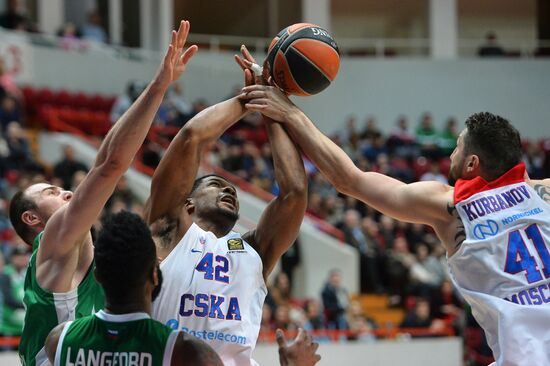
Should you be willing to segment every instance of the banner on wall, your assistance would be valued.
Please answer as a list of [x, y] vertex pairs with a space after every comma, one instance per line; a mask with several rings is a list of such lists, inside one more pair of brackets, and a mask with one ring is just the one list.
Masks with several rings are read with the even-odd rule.
[[3, 62], [4, 72], [12, 76], [17, 83], [29, 83], [32, 79], [32, 65], [31, 48], [28, 40], [26, 36], [22, 34], [15, 34], [4, 32], [0, 32], [0, 57]]

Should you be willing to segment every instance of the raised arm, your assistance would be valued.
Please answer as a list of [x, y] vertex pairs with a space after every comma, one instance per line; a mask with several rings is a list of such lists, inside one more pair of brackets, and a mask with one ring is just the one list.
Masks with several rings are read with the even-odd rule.
[[220, 137], [226, 129], [241, 119], [247, 112], [238, 98], [235, 97], [207, 108], [191, 119], [178, 133], [168, 148], [153, 176], [151, 187], [151, 193], [145, 206], [144, 218], [150, 224], [165, 216], [178, 217], [181, 208], [190, 192], [199, 167], [201, 154], [203, 148]]
[[[236, 97], [205, 109], [195, 116], [179, 131], [167, 150], [153, 176], [150, 196], [147, 201], [145, 207], [144, 217], [149, 224], [153, 224], [159, 219], [167, 216], [172, 218], [179, 217], [181, 208], [189, 194], [198, 171], [203, 147], [218, 139], [227, 129], [241, 119], [248, 112], [241, 101]], [[253, 76], [243, 63], [243, 61], [239, 56], [235, 56], [235, 60], [243, 70], [245, 85], [253, 84]], [[254, 60], [243, 45], [241, 49], [244, 59]], [[188, 226], [192, 223], [188, 221], [182, 225]], [[179, 229], [184, 231], [188, 228], [184, 227]]]
[[115, 187], [117, 182], [127, 169], [145, 138], [164, 95], [172, 81], [176, 80], [184, 72], [187, 62], [198, 49], [194, 45], [184, 52], [183, 48], [189, 29], [189, 22], [181, 22], [178, 32], [173, 32], [170, 46], [156, 75], [143, 93], [130, 108], [111, 129], [100, 147], [95, 163], [86, 177], [76, 190], [70, 202], [55, 212], [47, 222], [38, 253], [38, 275], [41, 285], [53, 291], [67, 291], [68, 282], [77, 267], [77, 259], [78, 245], [89, 231]]
[[421, 182], [410, 184], [406, 184], [388, 176], [372, 172], [364, 172], [358, 169], [346, 153], [327, 137], [319, 131], [304, 113], [276, 88], [269, 86], [262, 86], [256, 85], [243, 88], [246, 96], [242, 98], [248, 100], [246, 106], [249, 110], [258, 111], [271, 118], [282, 123], [292, 138], [338, 191], [356, 198], [366, 203], [385, 214], [403, 221], [436, 225], [441, 220], [450, 217], [446, 212], [447, 203], [451, 197], [451, 187], [437, 182]]
[[279, 194], [266, 208], [261, 216], [256, 229], [246, 234], [245, 238], [259, 253], [262, 259], [264, 279], [268, 276], [279, 259], [288, 249], [296, 239], [304, 216], [307, 203], [307, 179], [302, 159], [296, 147], [281, 124], [272, 121], [264, 117], [267, 123], [267, 129], [273, 157], [275, 176], [279, 189]]

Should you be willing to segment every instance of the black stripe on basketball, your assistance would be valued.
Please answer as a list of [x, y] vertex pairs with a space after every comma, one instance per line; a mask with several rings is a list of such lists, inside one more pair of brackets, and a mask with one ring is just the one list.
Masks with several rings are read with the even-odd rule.
[[290, 47], [295, 40], [300, 39], [313, 39], [321, 41], [325, 43], [335, 49], [338, 54], [340, 54], [338, 47], [336, 43], [332, 37], [325, 31], [320, 28], [316, 28], [325, 33], [326, 34], [314, 34], [311, 27], [307, 27], [302, 29], [301, 29], [294, 33], [285, 36], [280, 39], [278, 43], [280, 48], [284, 53]]
[[323, 90], [330, 85], [330, 81], [319, 69], [300, 53], [290, 46], [285, 53], [285, 57], [289, 66], [291, 74], [301, 88], [309, 94], [316, 94]]

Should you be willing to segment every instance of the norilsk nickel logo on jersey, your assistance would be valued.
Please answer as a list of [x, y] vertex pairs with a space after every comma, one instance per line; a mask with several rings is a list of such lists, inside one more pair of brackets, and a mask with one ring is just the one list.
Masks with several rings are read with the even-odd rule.
[[229, 239], [227, 242], [229, 251], [243, 251], [245, 250], [243, 240], [239, 238], [232, 238], [234, 239]]

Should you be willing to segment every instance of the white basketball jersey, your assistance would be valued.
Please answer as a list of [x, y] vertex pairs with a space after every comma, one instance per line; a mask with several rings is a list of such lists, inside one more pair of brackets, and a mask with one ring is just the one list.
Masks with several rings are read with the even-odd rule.
[[466, 239], [457, 252], [448, 261], [453, 281], [471, 306], [473, 315], [485, 331], [488, 343], [499, 366], [530, 365], [550, 365], [550, 207], [524, 180], [525, 166], [520, 164], [492, 183], [479, 178], [469, 181], [459, 181], [455, 186], [455, 206], [464, 224]]
[[217, 238], [212, 232], [203, 231], [197, 224], [193, 223], [179, 243], [160, 264], [164, 279], [160, 295], [153, 304], [153, 317], [172, 328], [185, 331], [209, 343], [220, 356], [226, 366], [258, 365], [250, 358], [257, 341], [261, 320], [262, 308], [267, 292], [262, 273], [263, 267], [259, 254], [234, 231], [221, 238]]

